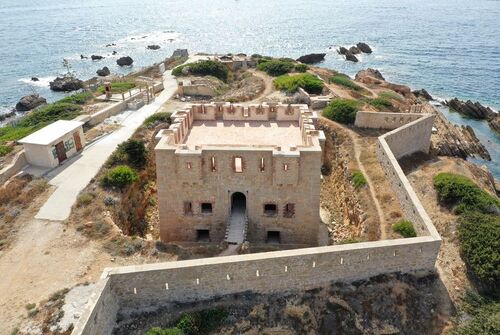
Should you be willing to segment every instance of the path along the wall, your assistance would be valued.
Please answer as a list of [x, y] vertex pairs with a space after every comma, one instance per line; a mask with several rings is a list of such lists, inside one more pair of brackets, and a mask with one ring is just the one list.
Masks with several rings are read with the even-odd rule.
[[[441, 242], [440, 237], [400, 167], [396, 158], [419, 151], [428, 152], [434, 115], [421, 114], [402, 123], [393, 121], [391, 113], [371, 113], [379, 115], [365, 115], [369, 112], [360, 112], [359, 118], [369, 118], [377, 122], [369, 122], [378, 128], [389, 129], [401, 126], [379, 137], [378, 156], [397, 195], [407, 218], [414, 222], [419, 237], [410, 238], [263, 253], [124, 267], [106, 269], [82, 316], [73, 331], [72, 335], [110, 334], [115, 323], [117, 310], [123, 313], [153, 309], [164, 304], [179, 301], [208, 300], [218, 296], [247, 291], [262, 293], [272, 293], [317, 287], [335, 281], [346, 281], [370, 277], [383, 273], [433, 270]], [[361, 126], [367, 126], [361, 122], [356, 123]]]

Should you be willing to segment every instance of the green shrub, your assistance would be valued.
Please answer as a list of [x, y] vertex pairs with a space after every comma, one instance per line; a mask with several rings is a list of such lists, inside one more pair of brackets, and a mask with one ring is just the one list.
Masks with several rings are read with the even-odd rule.
[[490, 213], [498, 213], [500, 206], [500, 201], [495, 197], [490, 195], [478, 187], [473, 181], [466, 177], [461, 175], [449, 173], [439, 173], [434, 178], [434, 187], [436, 188], [438, 195], [438, 200], [444, 205], [453, 207], [455, 213], [459, 214], [467, 211], [474, 210]]
[[367, 180], [366, 179], [361, 171], [355, 170], [357, 171], [353, 171], [351, 175], [351, 180], [352, 180], [354, 185], [356, 188], [360, 188], [366, 185], [367, 184]]
[[[111, 93], [115, 94], [119, 94], [127, 92], [132, 89], [136, 87], [136, 84], [133, 82], [112, 82], [111, 85]], [[103, 94], [105, 93], [105, 89], [104, 85], [102, 85], [96, 90], [100, 93]]]
[[150, 116], [144, 121], [143, 125], [148, 127], [157, 123], [171, 123], [171, 113], [164, 112], [160, 112], [154, 114]]
[[212, 309], [204, 310], [186, 314], [183, 315], [177, 324], [177, 328], [181, 329], [183, 333], [187, 335], [191, 335], [208, 334], [216, 329], [226, 320], [227, 316], [227, 312], [223, 309], [217, 308], [219, 309]]
[[334, 121], [346, 124], [350, 124], [354, 123], [358, 109], [358, 102], [354, 100], [338, 98], [332, 101], [323, 111], [323, 116]]
[[17, 123], [15, 127], [36, 127], [50, 123], [61, 119], [68, 120], [72, 119], [79, 115], [82, 109], [81, 106], [69, 103], [63, 103], [58, 103], [50, 104], [44, 107], [29, 114], [22, 119]]
[[357, 91], [361, 91], [363, 88], [355, 83], [348, 77], [345, 75], [341, 74], [337, 74], [329, 79], [331, 84], [332, 83], [347, 87], [353, 90]]
[[80, 194], [77, 199], [77, 205], [80, 206], [85, 206], [91, 203], [95, 197], [95, 194], [91, 193], [82, 193], [84, 194]]
[[197, 62], [185, 64], [177, 67], [172, 70], [172, 75], [177, 76], [182, 76], [182, 69], [185, 67], [189, 67], [190, 73], [194, 75], [205, 76], [213, 76], [223, 81], [227, 81], [229, 73], [227, 67], [223, 64], [217, 61], [209, 60], [201, 60]]
[[138, 176], [135, 170], [134, 170], [128, 166], [124, 165], [120, 165], [110, 170], [103, 176], [101, 180], [101, 184], [106, 187], [116, 186], [117, 187], [122, 188], [138, 180]]
[[380, 98], [381, 97], [387, 99], [393, 99], [399, 101], [403, 101], [404, 99], [404, 97], [397, 93], [392, 91], [383, 91], [385, 92], [381, 92], [378, 94]]
[[10, 146], [0, 145], [0, 157], [4, 156], [11, 152], [13, 149], [14, 148]]
[[93, 98], [93, 96], [91, 92], [81, 92], [66, 97], [56, 102], [59, 103], [67, 103], [78, 104], [82, 105]]
[[393, 225], [393, 230], [397, 233], [401, 235], [406, 238], [415, 237], [417, 236], [416, 232], [413, 226], [412, 222], [402, 219]]
[[176, 327], [163, 329], [158, 327], [154, 327], [147, 331], [144, 335], [182, 335], [184, 334], [181, 329], [180, 329]]
[[456, 319], [456, 326], [450, 331], [450, 335], [495, 335], [500, 334], [500, 301], [489, 298], [483, 297], [475, 293], [468, 291], [465, 296], [463, 304], [460, 307], [461, 312], [465, 316]]
[[295, 71], [304, 73], [305, 72], [310, 68], [305, 64], [296, 64], [295, 67]]
[[477, 212], [466, 212], [458, 220], [459, 224], [458, 229], [460, 245], [460, 249], [465, 262], [474, 275], [484, 286], [488, 290], [499, 293], [500, 283], [500, 216], [496, 215], [485, 214]]
[[394, 105], [387, 99], [382, 97], [378, 97], [369, 101], [369, 105], [370, 104], [380, 110], [384, 110], [383, 109], [392, 107]]
[[287, 75], [283, 75], [276, 78], [273, 82], [276, 88], [282, 90], [292, 93], [296, 91], [300, 87], [309, 93], [314, 94], [319, 94], [322, 92], [324, 84], [320, 79], [313, 75], [308, 73], [302, 73], [304, 74]]
[[271, 60], [259, 59], [259, 63], [257, 66], [257, 70], [263, 71], [272, 76], [280, 76], [286, 74], [290, 72], [295, 68], [295, 64], [292, 62], [287, 60], [283, 60], [273, 59]]
[[144, 142], [139, 140], [129, 139], [118, 146], [117, 150], [125, 153], [127, 157], [127, 161], [131, 164], [137, 167], [141, 167], [145, 165], [147, 161], [148, 150], [145, 146]]

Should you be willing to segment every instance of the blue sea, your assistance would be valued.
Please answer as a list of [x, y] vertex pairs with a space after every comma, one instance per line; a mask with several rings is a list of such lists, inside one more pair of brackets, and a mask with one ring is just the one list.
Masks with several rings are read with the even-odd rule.
[[[107, 65], [114, 73], [125, 73], [131, 69], [121, 69], [116, 64], [117, 57], [129, 55], [135, 59], [133, 70], [169, 57], [175, 48], [188, 48], [191, 53], [200, 52], [221, 53], [232, 52], [257, 53], [265, 55], [295, 57], [312, 52], [327, 52], [326, 60], [322, 65], [353, 75], [362, 68], [370, 67], [379, 69], [389, 81], [406, 84], [413, 88], [426, 88], [432, 95], [442, 98], [456, 97], [475, 100], [499, 110], [500, 103], [500, 1], [496, 0], [329, 0], [194, 0], [190, 1], [152, 0], [0, 0], [0, 112], [11, 109], [20, 97], [35, 91], [52, 101], [63, 97], [48, 90], [48, 82], [65, 71], [62, 65], [63, 59], [67, 59], [76, 75], [84, 79], [94, 76], [97, 69]], [[471, 124], [492, 155], [493, 162], [477, 161], [486, 165], [500, 178], [500, 136], [490, 131], [486, 123], [470, 120], [444, 110], [455, 123]], [[363, 40], [374, 48], [373, 54], [362, 56], [359, 63], [345, 62], [334, 49], [341, 45], [349, 46]], [[80, 60], [80, 54], [88, 56], [93, 54], [106, 56], [102, 61]], [[145, 49], [148, 44], [158, 44], [162, 49], [155, 51]], [[34, 76], [40, 78], [39, 82], [29, 81]]]

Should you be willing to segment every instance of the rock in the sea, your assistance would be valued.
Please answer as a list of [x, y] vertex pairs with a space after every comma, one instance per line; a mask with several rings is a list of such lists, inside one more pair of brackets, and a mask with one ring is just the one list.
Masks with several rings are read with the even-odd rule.
[[83, 88], [83, 81], [80, 80], [70, 75], [67, 75], [63, 77], [57, 77], [55, 80], [50, 82], [50, 89], [54, 91], [62, 91], [66, 92], [78, 90]]
[[184, 57], [188, 57], [189, 56], [188, 51], [187, 49], [176, 49], [173, 53], [171, 57], [178, 58]]
[[418, 98], [422, 98], [428, 101], [433, 100], [434, 100], [432, 96], [424, 89], [419, 89], [421, 90], [416, 90], [411, 92]]
[[112, 55], [116, 55], [117, 53], [117, 51], [113, 51], [112, 54]]
[[359, 50], [364, 53], [372, 53], [372, 51], [371, 47], [367, 44], [363, 42], [360, 42], [356, 45]]
[[114, 43], [110, 43], [112, 44], [106, 44], [106, 47], [116, 46], [116, 44]]
[[376, 69], [370, 68], [366, 68], [368, 69], [361, 70], [356, 74], [355, 79], [356, 80], [360, 80], [363, 78], [368, 76], [371, 77], [381, 80], [385, 81], [385, 79], [381, 73], [381, 72]]
[[103, 69], [98, 69], [96, 72], [98, 76], [104, 76], [102, 77], [110, 75], [110, 71], [108, 67], [104, 66], [106, 67], [101, 68]]
[[38, 94], [33, 94], [22, 97], [16, 105], [15, 107], [17, 111], [23, 112], [31, 110], [47, 102], [45, 98], [42, 97]]
[[94, 61], [96, 60], [100, 60], [104, 58], [103, 56], [97, 55], [91, 55], [91, 59]]
[[361, 53], [360, 49], [355, 46], [351, 46], [349, 49], [349, 51], [353, 54], [357, 54]]
[[346, 55], [349, 51], [348, 49], [342, 46], [340, 48], [339, 46], [338, 52], [339, 54]]
[[480, 119], [490, 119], [495, 113], [491, 108], [483, 106], [478, 102], [473, 103], [473, 102], [469, 100], [464, 102], [455, 98], [445, 102], [448, 107], [462, 114], [473, 118]]
[[161, 48], [160, 47], [159, 45], [149, 45], [148, 44], [147, 49], [153, 50], [157, 50]]
[[31, 80], [32, 81], [36, 82], [39, 81], [39, 78], [35, 77], [32, 77]]
[[314, 53], [310, 54], [304, 55], [298, 58], [297, 61], [298, 61], [305, 64], [312, 64], [317, 63], [323, 61], [326, 55], [325, 53]]
[[488, 122], [489, 126], [494, 130], [499, 133], [500, 133], [500, 113], [495, 113], [490, 119]]
[[349, 51], [347, 51], [347, 53], [345, 55], [347, 61], [358, 62], [358, 58], [352, 53]]
[[122, 57], [117, 60], [117, 64], [120, 66], [131, 66], [133, 63], [133, 59], [129, 56], [125, 56], [127, 57]]

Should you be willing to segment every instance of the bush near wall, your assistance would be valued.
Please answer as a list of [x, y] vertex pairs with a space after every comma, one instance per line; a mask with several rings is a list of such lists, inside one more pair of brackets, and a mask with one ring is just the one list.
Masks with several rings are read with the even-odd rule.
[[295, 63], [291, 61], [287, 60], [272, 59], [272, 60], [263, 59], [259, 59], [259, 63], [257, 66], [257, 70], [263, 71], [272, 76], [280, 76], [292, 72], [295, 68]]
[[229, 72], [226, 66], [219, 62], [211, 60], [201, 60], [197, 62], [185, 64], [177, 67], [172, 70], [172, 75], [177, 76], [183, 76], [182, 70], [186, 67], [190, 68], [189, 69], [189, 73], [194, 75], [205, 76], [209, 75], [217, 78], [224, 81], [227, 81]]
[[357, 111], [359, 110], [359, 105], [357, 101], [348, 99], [337, 98], [332, 101], [323, 111], [323, 116], [329, 119], [340, 123], [349, 124], [353, 124], [355, 120]]
[[161, 123], [171, 123], [171, 113], [164, 112], [160, 112], [152, 115], [147, 118], [146, 119], [143, 123], [144, 126], [148, 127]]
[[404, 219], [399, 221], [393, 225], [393, 230], [402, 236], [406, 238], [415, 237], [417, 236], [416, 232], [411, 221], [405, 220]]
[[387, 99], [382, 97], [378, 97], [369, 101], [369, 104], [375, 107], [380, 110], [383, 110], [387, 108], [393, 107], [393, 105], [390, 100]]
[[[136, 87], [136, 84], [133, 82], [112, 82], [111, 85], [111, 93], [115, 94], [119, 94], [127, 92], [132, 89]], [[103, 85], [99, 86], [98, 91], [99, 93], [103, 94], [105, 93], [105, 89]]]
[[324, 83], [320, 79], [313, 75], [308, 73], [302, 73], [304, 74], [286, 75], [280, 76], [272, 81], [277, 89], [283, 90], [289, 93], [295, 93], [299, 87], [303, 88], [306, 91], [311, 94], [319, 94], [323, 91]]
[[146, 164], [147, 160], [148, 151], [143, 141], [132, 139], [127, 140], [118, 145], [117, 149], [111, 154], [106, 163], [107, 166], [110, 167], [120, 164], [129, 164], [137, 168], [142, 168]]
[[466, 177], [461, 175], [449, 173], [439, 173], [434, 178], [434, 186], [437, 190], [439, 202], [443, 205], [453, 208], [454, 212], [458, 214], [473, 210], [488, 213], [495, 213], [500, 214], [500, 200], [479, 188], [473, 181]]
[[105, 173], [101, 180], [101, 184], [105, 187], [115, 187], [122, 188], [138, 180], [138, 175], [136, 171], [128, 166], [124, 165], [120, 165], [115, 167]]
[[346, 75], [338, 74], [329, 79], [331, 84], [332, 83], [346, 87], [356, 91], [360, 91], [364, 89], [363, 88], [355, 83], [348, 77]]
[[352, 180], [354, 185], [356, 188], [360, 188], [366, 185], [367, 183], [367, 181], [362, 172], [358, 170], [354, 171], [353, 171], [351, 175], [351, 180]]

